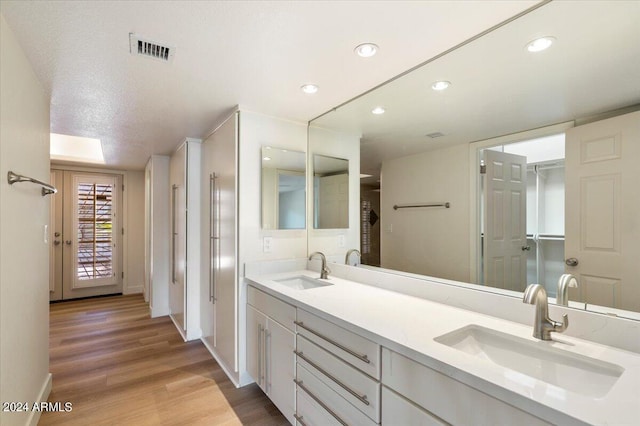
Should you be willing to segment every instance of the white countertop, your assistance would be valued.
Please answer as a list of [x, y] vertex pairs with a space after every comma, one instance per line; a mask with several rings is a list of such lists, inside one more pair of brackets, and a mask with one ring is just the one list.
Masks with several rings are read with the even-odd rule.
[[[640, 417], [640, 355], [553, 332], [553, 342], [544, 342], [532, 337], [532, 327], [466, 310], [334, 277], [328, 279], [334, 285], [302, 290], [293, 289], [273, 280], [302, 275], [318, 279], [318, 272], [302, 270], [277, 274], [246, 277], [255, 287], [296, 306], [322, 317], [432, 368], [441, 373], [552, 423], [580, 423], [611, 425], [637, 425]], [[588, 397], [514, 372], [435, 341], [434, 338], [471, 324], [474, 324], [525, 339], [540, 345], [549, 345], [568, 352], [602, 360], [620, 366], [625, 370], [607, 394], [600, 398]], [[534, 306], [523, 304], [522, 309], [531, 309], [531, 323], [533, 326]]]

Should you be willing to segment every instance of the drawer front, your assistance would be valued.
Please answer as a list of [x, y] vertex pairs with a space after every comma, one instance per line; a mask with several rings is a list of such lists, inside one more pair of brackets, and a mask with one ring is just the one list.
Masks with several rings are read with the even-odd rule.
[[377, 344], [354, 333], [298, 308], [297, 313], [296, 331], [300, 334], [348, 362], [352, 365], [378, 380], [380, 379], [380, 346]]
[[448, 424], [441, 420], [387, 388], [383, 386], [382, 391], [382, 425], [387, 426], [405, 426], [409, 425], [416, 426], [442, 426]]
[[352, 366], [346, 363], [305, 338], [304, 336], [297, 335], [297, 362], [310, 371], [329, 388], [377, 423], [379, 422], [379, 397], [380, 387], [379, 383]]
[[[302, 365], [298, 364], [296, 368], [297, 382], [297, 396], [303, 395], [314, 403], [316, 409], [321, 411], [329, 416], [331, 423], [351, 425], [375, 426], [377, 423], [358, 410], [316, 376], [316, 373]], [[306, 418], [316, 418], [313, 416], [305, 415], [305, 410], [301, 407], [300, 398], [298, 398], [298, 414]]]
[[301, 389], [298, 389], [296, 393], [297, 405], [297, 411], [294, 416], [297, 426], [334, 426], [332, 425], [342, 426], [342, 424], [333, 417], [325, 410], [305, 392]]
[[263, 313], [276, 321], [291, 331], [295, 331], [295, 327], [294, 323], [296, 316], [296, 308], [274, 297], [251, 286], [248, 286], [248, 290], [247, 299], [248, 303]]
[[447, 422], [458, 425], [499, 424], [512, 424], [545, 425], [548, 423], [538, 418], [472, 388], [449, 377], [395, 352], [382, 347], [382, 383], [421, 407]]

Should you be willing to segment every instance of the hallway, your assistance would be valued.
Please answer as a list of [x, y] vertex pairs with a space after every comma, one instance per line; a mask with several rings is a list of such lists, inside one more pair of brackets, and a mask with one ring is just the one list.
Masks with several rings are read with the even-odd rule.
[[[44, 412], [39, 425], [84, 425], [88, 424], [147, 425], [237, 425], [282, 425], [289, 424], [255, 384], [237, 390], [200, 341], [184, 343], [168, 316], [151, 319], [142, 295], [129, 295], [57, 303], [50, 305], [50, 370], [53, 375], [53, 387], [48, 401], [61, 403], [61, 412]], [[72, 411], [63, 412], [66, 401], [72, 403]]]

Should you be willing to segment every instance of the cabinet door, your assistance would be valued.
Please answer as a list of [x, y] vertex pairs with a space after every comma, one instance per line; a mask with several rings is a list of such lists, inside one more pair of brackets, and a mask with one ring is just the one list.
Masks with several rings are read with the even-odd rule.
[[267, 324], [266, 339], [266, 359], [267, 363], [266, 376], [266, 391], [271, 400], [292, 424], [295, 420], [293, 416], [295, 410], [295, 385], [294, 381], [295, 375], [295, 357], [294, 353], [295, 345], [295, 335], [284, 327], [271, 319], [268, 319]]
[[261, 388], [266, 392], [265, 385], [265, 333], [267, 322], [266, 316], [249, 305], [247, 305], [247, 340], [246, 344], [247, 364], [247, 370], [250, 375]]

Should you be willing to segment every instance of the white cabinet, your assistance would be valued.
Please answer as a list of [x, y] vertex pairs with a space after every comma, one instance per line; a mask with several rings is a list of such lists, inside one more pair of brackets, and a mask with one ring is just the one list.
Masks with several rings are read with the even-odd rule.
[[237, 258], [238, 238], [236, 210], [237, 210], [237, 161], [238, 125], [237, 112], [223, 124], [202, 144], [201, 205], [201, 221], [202, 237], [198, 251], [201, 258], [201, 310], [202, 340], [228, 374], [238, 372], [239, 368], [237, 345], [239, 321], [238, 296], [238, 262]]
[[148, 300], [151, 314], [153, 318], [170, 314], [169, 303], [170, 269], [170, 249], [166, 231], [170, 228], [170, 194], [169, 171], [170, 157], [161, 155], [152, 155], [145, 168], [145, 242], [145, 294]]
[[303, 394], [314, 403], [298, 404], [296, 414], [305, 424], [323, 424], [316, 421], [318, 410], [332, 418], [331, 424], [374, 425], [380, 423], [380, 362], [380, 346], [373, 342], [351, 331], [301, 309], [297, 309], [296, 332], [296, 373], [297, 395]]
[[458, 425], [485, 425], [508, 424], [544, 425], [548, 424], [540, 419], [503, 402], [487, 395], [402, 355], [383, 347], [382, 352], [382, 384], [393, 391], [398, 395], [391, 394], [384, 389], [381, 408], [383, 423], [386, 418], [392, 424], [399, 424], [396, 416], [398, 408], [403, 405], [407, 407], [414, 406], [423, 412], [407, 413], [407, 416], [417, 416], [426, 422], [427, 416], [433, 417], [434, 421], [441, 419], [447, 423]]
[[199, 253], [200, 243], [200, 157], [201, 141], [196, 139], [186, 139], [174, 153], [171, 157], [169, 174], [170, 182], [170, 264], [169, 305], [171, 317], [185, 340], [191, 340], [201, 337], [200, 318], [200, 257]]
[[386, 426], [404, 426], [408, 425], [417, 426], [442, 426], [448, 424], [432, 414], [389, 389], [383, 386], [382, 389], [382, 405], [384, 408], [382, 411], [382, 424]]
[[[247, 305], [247, 371], [276, 406], [290, 422], [294, 424], [295, 402], [295, 385], [294, 381], [295, 363], [295, 333], [270, 315], [281, 318], [291, 317], [295, 316], [295, 308], [249, 286], [249, 303], [256, 303]], [[293, 320], [287, 326], [293, 328]]]

